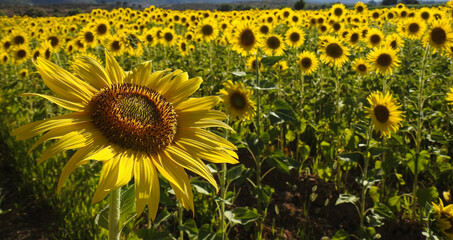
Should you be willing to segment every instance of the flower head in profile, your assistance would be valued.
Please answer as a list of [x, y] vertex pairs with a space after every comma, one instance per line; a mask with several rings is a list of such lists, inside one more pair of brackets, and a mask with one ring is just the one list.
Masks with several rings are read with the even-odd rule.
[[438, 205], [434, 203], [433, 202], [433, 207], [435, 211], [436, 215], [436, 221], [438, 225], [439, 230], [442, 231], [443, 234], [450, 239], [453, 239], [453, 204], [452, 204], [445, 206], [444, 205], [442, 200], [440, 200], [440, 204]]
[[221, 98], [224, 103], [228, 113], [232, 119], [240, 119], [249, 120], [254, 116], [255, 112], [255, 103], [251, 99], [253, 92], [251, 89], [247, 89], [242, 82], [237, 82], [233, 83], [230, 79], [224, 84], [224, 89], [221, 89], [219, 92]]
[[391, 133], [397, 131], [401, 125], [403, 115], [403, 111], [397, 110], [401, 107], [399, 106], [395, 99], [393, 99], [391, 94], [387, 92], [385, 95], [378, 91], [375, 93], [371, 93], [367, 100], [371, 106], [366, 108], [366, 112], [368, 113], [368, 118], [371, 118], [373, 124], [376, 132], [380, 132], [381, 136], [386, 136], [391, 137]]
[[56, 95], [49, 95], [30, 93], [24, 95], [42, 97], [73, 112], [21, 126], [11, 133], [19, 140], [27, 139], [45, 133], [29, 150], [48, 140], [57, 140], [49, 146], [38, 160], [38, 164], [66, 150], [77, 149], [64, 167], [58, 183], [59, 192], [66, 178], [79, 166], [87, 163], [91, 160], [103, 162], [98, 186], [92, 200], [94, 202], [101, 201], [112, 191], [128, 183], [133, 177], [135, 184], [136, 214], [141, 214], [147, 204], [150, 218], [155, 219], [160, 197], [159, 173], [169, 182], [177, 198], [186, 209], [194, 209], [192, 189], [185, 169], [201, 176], [217, 188], [216, 182], [203, 160], [215, 163], [238, 163], [234, 145], [223, 138], [204, 129], [210, 127], [232, 128], [222, 122], [227, 116], [219, 111], [210, 109], [220, 102], [219, 96], [209, 96], [198, 98], [189, 98], [200, 86], [202, 79], [198, 77], [189, 79], [187, 73], [177, 70], [173, 72], [163, 71], [152, 72], [150, 61], [143, 63], [131, 71], [126, 73], [119, 65], [111, 54], [106, 51], [106, 67], [89, 57], [83, 56], [78, 58], [73, 67], [75, 76], [47, 60], [38, 57], [35, 65], [46, 84]]
[[450, 105], [453, 105], [453, 87], [452, 87], [447, 94], [446, 100], [448, 101]]

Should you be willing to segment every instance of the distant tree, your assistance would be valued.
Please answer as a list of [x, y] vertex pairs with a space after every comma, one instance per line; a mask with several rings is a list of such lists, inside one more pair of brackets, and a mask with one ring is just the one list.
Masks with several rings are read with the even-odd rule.
[[75, 9], [70, 9], [67, 14], [69, 15], [67, 16], [72, 16], [83, 13], [81, 9], [77, 8]]
[[298, 0], [294, 5], [294, 10], [300, 10], [304, 9], [306, 4], [304, 0]]
[[420, 3], [416, 0], [402, 0], [401, 2], [404, 4], [418, 4]]
[[233, 9], [232, 5], [224, 3], [222, 5], [221, 3], [217, 9], [219, 11], [231, 11]]
[[392, 5], [396, 5], [397, 4], [397, 0], [383, 0], [381, 4], [382, 5], [387, 5], [385, 6]]
[[123, 0], [122, 4], [125, 8], [126, 7], [128, 6], [128, 2], [124, 1]]
[[118, 1], [117, 0], [116, 5], [121, 5], [121, 3], [122, 2]]
[[47, 16], [47, 12], [41, 9], [31, 8], [27, 9], [24, 13], [24, 15], [26, 15], [30, 17], [42, 17]]
[[374, 6], [378, 4], [374, 1], [374, 0], [370, 0], [367, 5], [370, 6]]

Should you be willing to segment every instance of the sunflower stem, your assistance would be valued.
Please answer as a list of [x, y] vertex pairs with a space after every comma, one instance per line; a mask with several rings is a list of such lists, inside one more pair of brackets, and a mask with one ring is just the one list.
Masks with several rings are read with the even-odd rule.
[[110, 197], [109, 199], [110, 203], [109, 208], [109, 219], [108, 223], [109, 229], [109, 240], [118, 240], [120, 239], [120, 235], [121, 233], [119, 224], [120, 216], [120, 206], [121, 188], [117, 188], [110, 193]]
[[[258, 52], [256, 55], [256, 89], [257, 107], [256, 114], [257, 112], [256, 125], [256, 133], [258, 140], [260, 137], [261, 130], [260, 121], [261, 121], [260, 116], [261, 104], [260, 93], [260, 89], [259, 61]], [[260, 195], [262, 190], [261, 181], [261, 160], [260, 156], [261, 152], [261, 149], [258, 149], [256, 159], [256, 171], [257, 181], [256, 185], [258, 190], [259, 197]], [[263, 218], [259, 216], [258, 220], [257, 235], [256, 233], [257, 239], [261, 239], [261, 233]], [[262, 214], [262, 208], [261, 199], [262, 198], [258, 197], [257, 202], [257, 208], [258, 214]]]
[[419, 171], [418, 166], [421, 147], [422, 135], [422, 130], [423, 120], [422, 122], [423, 114], [423, 108], [424, 98], [423, 94], [425, 71], [428, 53], [429, 51], [429, 45], [425, 46], [425, 50], [422, 61], [422, 67], [421, 72], [419, 78], [419, 88], [418, 95], [417, 110], [418, 112], [416, 128], [416, 138], [415, 140], [416, 148], [414, 172], [413, 190], [413, 194], [412, 211], [410, 211], [410, 219], [415, 220], [416, 216], [417, 216], [416, 212], [417, 208], [417, 198], [416, 194], [418, 190], [418, 177]]
[[370, 125], [367, 136], [367, 140], [366, 147], [364, 154], [364, 166], [362, 172], [361, 191], [360, 218], [360, 230], [364, 232], [365, 228], [364, 224], [364, 220], [366, 209], [366, 194], [367, 188], [365, 185], [365, 181], [367, 181], [367, 177], [368, 167], [371, 156], [369, 158], [369, 149], [370, 143], [372, 136], [373, 127], [370, 122], [369, 126]]

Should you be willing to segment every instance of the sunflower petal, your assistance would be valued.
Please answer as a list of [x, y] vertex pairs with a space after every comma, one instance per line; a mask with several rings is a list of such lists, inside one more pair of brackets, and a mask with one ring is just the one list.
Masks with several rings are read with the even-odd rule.
[[106, 49], [105, 50], [106, 66], [106, 70], [113, 85], [114, 84], [121, 84], [126, 76], [126, 75], [125, 71], [121, 68], [116, 60], [112, 54]]
[[220, 98], [217, 96], [205, 96], [207, 97], [195, 98], [191, 98], [187, 100], [175, 105], [175, 110], [178, 114], [181, 113], [188, 111], [194, 111], [209, 110], [220, 102]]
[[11, 133], [12, 136], [16, 136], [16, 140], [22, 140], [30, 138], [52, 129], [56, 127], [69, 126], [77, 123], [86, 122], [90, 122], [90, 117], [88, 114], [80, 112], [71, 113], [54, 117], [44, 120], [42, 120], [27, 124], [16, 129]]
[[167, 86], [170, 82], [173, 77], [178, 74], [182, 73], [182, 70], [178, 70], [180, 69], [174, 71], [159, 79], [157, 83], [156, 83], [154, 88], [152, 89], [162, 94], [163, 95], [167, 92], [165, 91], [164, 93], [163, 89], [167, 89]]
[[[151, 157], [149, 158], [153, 160], [153, 163], [164, 178], [166, 179], [182, 192], [186, 191], [185, 190], [185, 185], [183, 181], [181, 181], [181, 180], [178, 169], [180, 168], [177, 164], [172, 161], [173, 160], [163, 159], [165, 157], [158, 154], [150, 156]], [[186, 176], [185, 172], [184, 173]]]
[[149, 88], [154, 90], [156, 86], [159, 82], [159, 81], [162, 77], [165, 72], [166, 71], [155, 71], [157, 72], [153, 72], [147, 80], [146, 78], [144, 82], [144, 86], [145, 86]]
[[201, 160], [194, 156], [187, 153], [183, 147], [182, 149], [180, 144], [176, 143], [176, 146], [169, 146], [163, 151], [168, 159], [172, 159], [175, 163], [184, 168], [204, 178], [213, 185], [218, 192], [218, 186], [210, 171], [207, 167]]
[[146, 82], [151, 78], [152, 65], [150, 61], [148, 61], [139, 65], [138, 68], [134, 69], [131, 78], [131, 83], [134, 84], [144, 86], [146, 86]]
[[105, 70], [103, 66], [93, 59], [87, 56], [81, 56], [76, 59], [76, 62], [73, 66], [74, 72], [83, 80], [89, 83], [89, 84], [97, 89], [101, 89], [111, 85], [111, 81], [108, 74]]
[[147, 156], [143, 155], [136, 158], [136, 163], [134, 169], [135, 188], [136, 210], [138, 216], [143, 212], [146, 204], [148, 204], [149, 211], [149, 215], [153, 221], [156, 216], [159, 204], [160, 196], [160, 188], [158, 176], [156, 168]]
[[35, 65], [41, 75], [43, 80], [48, 87], [61, 98], [66, 99], [64, 100], [79, 103], [88, 103], [94, 94], [97, 90], [91, 86], [77, 78], [70, 73], [51, 62], [42, 58], [38, 58]]
[[48, 95], [39, 94], [33, 93], [25, 93], [20, 95], [27, 96], [36, 96], [44, 98], [62, 107], [72, 111], [81, 112], [85, 110], [85, 105], [81, 103], [78, 103], [70, 101], [56, 97]]

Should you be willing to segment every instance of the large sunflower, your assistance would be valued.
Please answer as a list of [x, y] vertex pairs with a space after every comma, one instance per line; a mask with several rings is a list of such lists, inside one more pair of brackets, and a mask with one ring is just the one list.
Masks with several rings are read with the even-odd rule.
[[320, 52], [322, 53], [320, 58], [322, 62], [326, 63], [327, 64], [332, 67], [335, 66], [341, 67], [344, 63], [348, 61], [349, 50], [346, 48], [340, 40], [334, 37], [330, 36], [326, 36], [324, 41], [320, 44]]
[[257, 30], [252, 23], [247, 22], [243, 22], [238, 26], [232, 38], [232, 49], [240, 54], [244, 56], [251, 54], [255, 54], [260, 44], [260, 37]]
[[226, 107], [228, 113], [232, 119], [240, 119], [249, 120], [254, 116], [255, 112], [255, 103], [251, 99], [252, 94], [253, 96], [253, 92], [251, 89], [247, 89], [242, 82], [238, 82], [234, 83], [230, 80], [223, 84], [225, 88], [219, 91], [220, 96]]
[[376, 93], [371, 93], [367, 99], [371, 106], [366, 108], [366, 112], [369, 113], [367, 117], [371, 119], [376, 131], [381, 133], [381, 137], [385, 135], [386, 136], [391, 137], [391, 132], [396, 132], [401, 124], [403, 113], [402, 111], [398, 110], [400, 107], [396, 101], [388, 91], [384, 96], [381, 92], [377, 91]]
[[185, 168], [206, 179], [217, 188], [217, 184], [209, 170], [201, 159], [216, 163], [237, 163], [234, 145], [221, 137], [202, 128], [213, 127], [231, 128], [221, 121], [225, 119], [227, 115], [215, 110], [210, 109], [221, 101], [217, 95], [198, 98], [189, 98], [199, 87], [202, 82], [201, 78], [188, 79], [188, 75], [179, 70], [169, 73], [165, 71], [151, 72], [151, 62], [145, 62], [128, 74], [120, 67], [112, 55], [106, 51], [106, 69], [90, 57], [80, 57], [74, 69], [79, 78], [46, 60], [39, 58], [35, 64], [45, 83], [57, 96], [30, 93], [25, 95], [42, 97], [65, 108], [74, 112], [25, 125], [13, 131], [12, 135], [17, 136], [17, 140], [27, 139], [45, 133], [32, 148], [50, 139], [58, 140], [46, 149], [38, 161], [40, 163], [65, 150], [78, 149], [68, 161], [62, 172], [58, 185], [59, 192], [67, 176], [79, 166], [93, 160], [103, 162], [98, 186], [92, 200], [97, 202], [103, 199], [112, 191], [126, 184], [134, 177], [135, 184], [136, 214], [141, 214], [147, 204], [150, 218], [154, 219], [156, 215], [160, 196], [158, 172], [168, 180], [183, 207], [194, 209], [192, 190]]
[[432, 46], [434, 51], [437, 50], [444, 50], [448, 49], [449, 46], [453, 45], [453, 31], [448, 20], [444, 20], [440, 19], [442, 20], [436, 20], [432, 22], [429, 30], [424, 39], [424, 43], [429, 45]]
[[281, 36], [280, 36], [276, 34], [271, 34], [266, 37], [263, 42], [263, 50], [266, 55], [271, 56], [280, 56], [284, 54], [285, 47], [282, 40]]
[[383, 75], [392, 74], [394, 68], [398, 67], [399, 65], [399, 60], [397, 56], [396, 51], [389, 46], [384, 46], [373, 49], [368, 55], [368, 59], [376, 73], [379, 73]]

